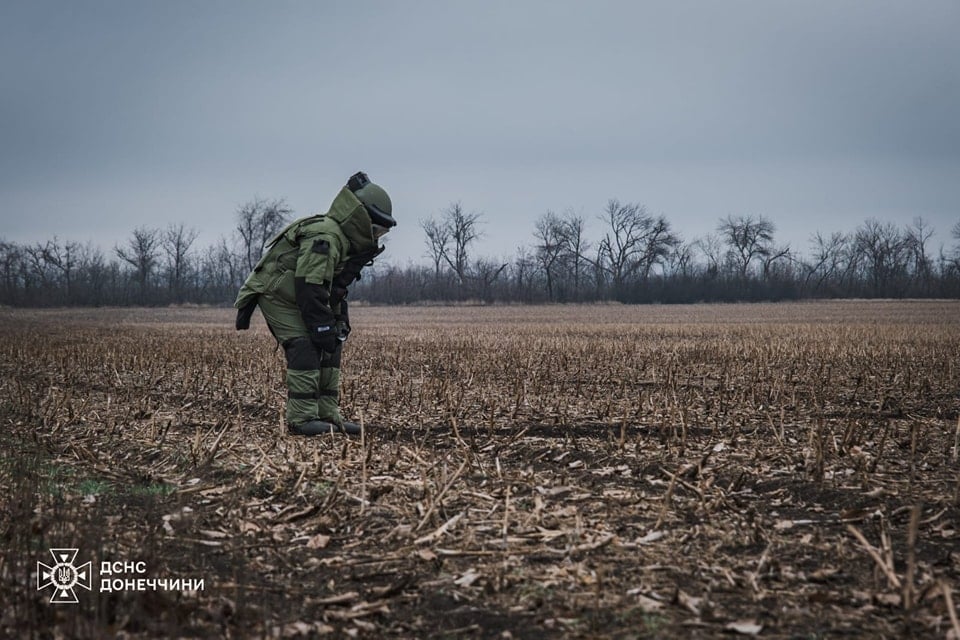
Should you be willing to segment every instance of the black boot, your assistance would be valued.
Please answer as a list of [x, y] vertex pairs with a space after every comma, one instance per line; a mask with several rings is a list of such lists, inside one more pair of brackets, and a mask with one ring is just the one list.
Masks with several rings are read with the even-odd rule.
[[336, 425], [328, 422], [317, 420], [312, 420], [303, 423], [295, 424], [289, 424], [288, 429], [289, 433], [296, 435], [312, 436], [330, 433], [337, 433], [341, 429]]
[[359, 424], [344, 420], [341, 428], [343, 433], [351, 435], [361, 435], [361, 428]]

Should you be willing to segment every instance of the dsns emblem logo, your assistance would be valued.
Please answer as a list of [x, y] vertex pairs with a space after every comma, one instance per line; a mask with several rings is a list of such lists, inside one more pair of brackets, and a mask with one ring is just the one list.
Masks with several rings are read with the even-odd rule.
[[51, 567], [41, 562], [37, 562], [37, 589], [41, 590], [51, 586], [55, 589], [50, 600], [51, 603], [77, 603], [78, 599], [74, 590], [78, 586], [87, 590], [91, 590], [92, 577], [91, 572], [91, 561], [78, 567], [73, 564], [78, 553], [78, 549], [49, 549], [55, 561]]

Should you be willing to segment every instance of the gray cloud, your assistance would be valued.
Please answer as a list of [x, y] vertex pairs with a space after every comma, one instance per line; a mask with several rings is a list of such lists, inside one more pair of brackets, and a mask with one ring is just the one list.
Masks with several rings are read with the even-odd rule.
[[549, 208], [595, 214], [609, 197], [642, 202], [676, 222], [688, 237], [710, 231], [727, 212], [762, 213], [776, 220], [783, 239], [802, 246], [812, 230], [850, 230], [869, 216], [903, 222], [922, 214], [944, 234], [960, 216], [960, 75], [960, 5], [950, 0], [915, 3], [863, 1], [817, 2], [358, 2], [347, 4], [283, 2], [21, 2], [0, 6], [0, 237], [36, 241], [53, 235], [98, 239], [108, 248], [137, 225], [185, 221], [202, 229], [205, 242], [230, 229], [234, 207], [253, 196], [286, 197], [300, 214], [324, 208], [348, 173], [362, 167], [391, 190], [403, 225], [389, 238], [395, 260], [417, 258], [422, 252], [416, 219], [434, 214], [455, 199], [487, 214], [485, 253], [504, 256], [528, 241], [534, 219]]

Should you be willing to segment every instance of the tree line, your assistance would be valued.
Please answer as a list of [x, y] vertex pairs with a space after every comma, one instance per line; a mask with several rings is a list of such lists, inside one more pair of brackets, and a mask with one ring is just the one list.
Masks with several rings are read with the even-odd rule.
[[[960, 298], [960, 221], [950, 231], [956, 246], [934, 252], [930, 245], [934, 230], [921, 216], [903, 227], [869, 218], [851, 232], [814, 233], [807, 254], [776, 241], [774, 223], [762, 215], [729, 215], [718, 220], [714, 228], [703, 236], [685, 241], [664, 215], [652, 215], [644, 205], [612, 199], [593, 220], [571, 211], [559, 215], [548, 210], [534, 222], [531, 243], [519, 247], [511, 258], [499, 261], [473, 253], [482, 234], [482, 213], [467, 213], [460, 203], [453, 203], [438, 216], [421, 221], [428, 265], [378, 265], [357, 289], [358, 296], [375, 303], [403, 303], [415, 301], [560, 302], [618, 301], [623, 303], [778, 300], [845, 297], [886, 298], [921, 297]], [[591, 236], [589, 222], [600, 227]]]
[[288, 222], [292, 211], [283, 199], [269, 200], [256, 198], [237, 208], [234, 232], [205, 247], [196, 247], [198, 231], [181, 223], [171, 224], [164, 228], [138, 227], [132, 231], [126, 243], [114, 246], [108, 254], [91, 242], [62, 241], [58, 238], [32, 244], [19, 244], [0, 240], [0, 304], [12, 306], [110, 306], [192, 304], [224, 305], [232, 303], [242, 282], [255, 265], [268, 243]]
[[[904, 226], [868, 219], [850, 232], [814, 233], [806, 253], [777, 241], [775, 224], [762, 215], [729, 215], [718, 220], [710, 232], [690, 240], [683, 239], [665, 216], [651, 214], [643, 204], [612, 200], [592, 219], [570, 211], [560, 214], [548, 211], [535, 220], [528, 243], [519, 245], [512, 257], [497, 259], [477, 254], [483, 234], [483, 215], [454, 202], [436, 216], [420, 221], [426, 263], [398, 266], [383, 258], [364, 272], [364, 278], [351, 289], [352, 299], [391, 304], [423, 302], [573, 302], [618, 301], [623, 303], [778, 300], [845, 297], [882, 298], [921, 297], [960, 298], [960, 221], [950, 231], [955, 246], [934, 252], [930, 244], [934, 229], [920, 216]], [[180, 223], [161, 228], [137, 227], [126, 241], [105, 254], [100, 247], [56, 238], [28, 245], [0, 240], [0, 304], [11, 306], [229, 304], [270, 241], [290, 220], [292, 211], [283, 199], [254, 199], [238, 207], [233, 231], [207, 247], [196, 247], [197, 231]]]

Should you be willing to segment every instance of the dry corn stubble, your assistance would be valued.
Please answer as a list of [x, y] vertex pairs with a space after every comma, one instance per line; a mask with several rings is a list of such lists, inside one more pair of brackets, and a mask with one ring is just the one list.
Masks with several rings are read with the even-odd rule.
[[[4, 456], [0, 468], [6, 546], [0, 572], [4, 611], [0, 631], [57, 626], [76, 637], [101, 637], [106, 629], [122, 629], [129, 637], [199, 633], [287, 637], [343, 631], [386, 638], [437, 635], [619, 637], [629, 630], [640, 635], [798, 634], [943, 635], [952, 627], [950, 585], [959, 584], [957, 469], [953, 455], [959, 404], [960, 304], [947, 302], [839, 302], [831, 303], [648, 307], [357, 308], [345, 357], [342, 402], [347, 415], [365, 420], [364, 440], [335, 436], [299, 440], [282, 434], [283, 360], [260, 321], [250, 333], [234, 333], [227, 310], [0, 311]], [[47, 547], [77, 546], [92, 560], [145, 560], [152, 575], [205, 578], [206, 588], [200, 593], [85, 593], [77, 607], [53, 609], [29, 583], [32, 564]]]

